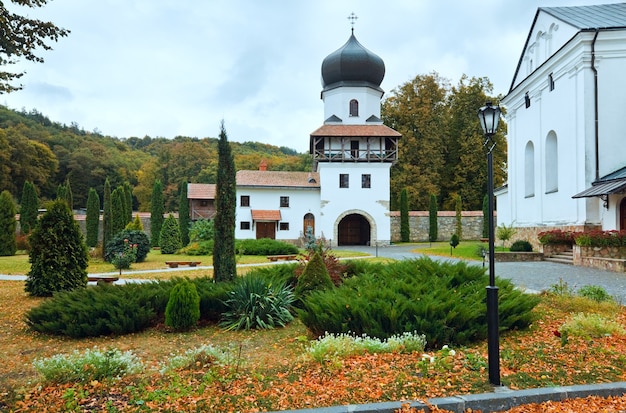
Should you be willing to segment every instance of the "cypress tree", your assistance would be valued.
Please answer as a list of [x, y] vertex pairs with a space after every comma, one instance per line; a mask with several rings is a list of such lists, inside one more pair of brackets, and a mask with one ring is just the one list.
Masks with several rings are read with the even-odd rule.
[[162, 254], [173, 254], [182, 247], [181, 240], [181, 236], [180, 232], [179, 225], [175, 217], [170, 213], [168, 217], [164, 222], [161, 231], [159, 239], [160, 245], [160, 249]]
[[59, 200], [63, 200], [67, 202], [67, 188], [64, 184], [60, 184], [57, 186], [56, 195], [56, 199]]
[[106, 246], [113, 236], [112, 232], [111, 201], [111, 186], [108, 178], [107, 178], [104, 185], [103, 202], [103, 249], [103, 258], [106, 251]]
[[400, 233], [402, 242], [409, 242], [410, 240], [409, 212], [408, 209], [408, 200], [407, 191], [404, 187], [401, 192], [400, 205]]
[[96, 247], [98, 243], [99, 235], [100, 211], [100, 201], [99, 196], [94, 188], [90, 188], [88, 194], [86, 216], [86, 242], [88, 247]]
[[489, 200], [488, 195], [485, 195], [483, 199], [483, 203], [482, 207], [483, 215], [482, 237], [483, 238], [488, 238], [489, 236], [489, 222], [488, 218], [489, 212]]
[[438, 238], [438, 223], [437, 214], [438, 210], [437, 203], [437, 199], [435, 195], [431, 193], [429, 204], [429, 242], [436, 242]]
[[190, 217], [189, 210], [188, 191], [188, 187], [187, 180], [183, 180], [180, 185], [179, 216], [179, 225], [182, 245], [185, 246], [189, 244], [189, 237]]
[[151, 215], [150, 220], [151, 242], [151, 246], [155, 247], [159, 246], [159, 238], [164, 220], [163, 216], [164, 212], [163, 187], [160, 180], [156, 180], [153, 185], [151, 201]]
[[123, 187], [125, 197], [126, 219], [126, 224], [131, 223], [133, 220], [132, 211], [133, 213], [133, 207], [132, 188], [129, 182], [124, 182]]
[[220, 129], [220, 135], [218, 145], [218, 162], [216, 186], [216, 210], [214, 231], [215, 235], [213, 254], [214, 276], [215, 281], [228, 281], [236, 278], [235, 243], [235, 217], [236, 195], [236, 174], [233, 156], [230, 148], [223, 120]]
[[456, 225], [456, 229], [455, 233], [457, 234], [459, 241], [462, 240], [462, 204], [460, 195], [457, 195], [455, 199], [455, 207]]
[[124, 229], [127, 223], [126, 218], [125, 198], [123, 186], [120, 186], [114, 190], [111, 195], [111, 220], [112, 234], [113, 236]]
[[74, 207], [73, 200], [73, 194], [72, 192], [70, 183], [69, 178], [66, 177], [65, 184], [65, 199], [70, 209], [70, 211], [73, 211], [73, 205]]
[[32, 182], [25, 181], [23, 186], [20, 210], [20, 231], [22, 234], [26, 234], [30, 233], [36, 224], [38, 215], [39, 202], [35, 186]]
[[14, 256], [17, 250], [16, 233], [17, 222], [15, 218], [16, 212], [16, 207], [11, 194], [6, 189], [0, 195], [0, 256]]
[[47, 211], [38, 222], [30, 237], [31, 250], [28, 257], [32, 267], [27, 274], [25, 289], [31, 296], [51, 296], [54, 292], [71, 290], [86, 286], [87, 280], [88, 252], [80, 227], [76, 222], [65, 200], [58, 200], [50, 204]]

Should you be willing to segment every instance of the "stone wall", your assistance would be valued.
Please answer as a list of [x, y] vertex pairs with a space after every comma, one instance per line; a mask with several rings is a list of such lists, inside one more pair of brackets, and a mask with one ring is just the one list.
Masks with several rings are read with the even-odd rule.
[[[530, 242], [534, 250], [542, 251], [541, 244], [539, 243], [538, 236], [539, 233], [553, 230], [570, 231], [572, 232], [587, 231], [601, 228], [599, 226], [591, 225], [566, 225], [564, 226], [551, 226], [529, 227], [515, 227], [516, 232], [514, 236], [512, 237], [511, 242], [518, 240], [524, 240]], [[546, 255], [550, 255], [547, 252]]]
[[[429, 235], [430, 220], [428, 211], [409, 211], [410, 242], [428, 241]], [[483, 215], [482, 211], [462, 211], [462, 239], [469, 240], [478, 240], [482, 238], [483, 219]], [[456, 231], [456, 215], [455, 211], [438, 211], [437, 215], [438, 225], [438, 241], [449, 241], [451, 237]], [[400, 211], [391, 211], [391, 242], [398, 242], [401, 240], [400, 231]]]

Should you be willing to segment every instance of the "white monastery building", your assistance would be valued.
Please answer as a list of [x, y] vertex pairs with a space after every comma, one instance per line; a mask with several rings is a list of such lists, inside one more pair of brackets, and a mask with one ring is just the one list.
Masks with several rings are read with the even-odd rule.
[[626, 3], [571, 7], [543, 7], [538, 9], [533, 21], [508, 93], [500, 103], [505, 107], [508, 126], [508, 184], [496, 190], [498, 223], [518, 227], [518, 234], [529, 240], [539, 232], [552, 229], [577, 230], [596, 228], [606, 230], [626, 229]]
[[266, 165], [261, 164], [258, 171], [243, 170], [237, 172], [236, 182], [237, 186], [236, 231], [236, 239], [267, 238], [289, 241], [301, 239], [310, 227], [316, 237], [323, 237], [333, 245], [388, 245], [391, 239], [390, 200], [390, 168], [397, 159], [399, 133], [384, 125], [380, 118], [381, 102], [384, 92], [380, 87], [385, 73], [385, 66], [382, 59], [362, 46], [357, 40], [352, 29], [352, 35], [343, 46], [325, 58], [321, 66], [322, 86], [321, 98], [324, 104], [324, 123], [310, 135], [310, 153], [313, 158], [313, 170], [309, 172], [268, 171]]

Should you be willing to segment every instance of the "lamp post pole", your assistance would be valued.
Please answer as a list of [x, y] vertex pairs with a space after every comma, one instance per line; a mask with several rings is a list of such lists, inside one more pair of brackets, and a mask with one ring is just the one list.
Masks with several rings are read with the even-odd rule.
[[489, 240], [489, 286], [487, 286], [487, 303], [488, 353], [488, 362], [489, 380], [492, 385], [497, 386], [501, 386], [500, 377], [499, 332], [498, 297], [498, 288], [495, 284], [495, 258], [494, 212], [493, 169], [493, 156], [492, 152], [495, 145], [493, 137], [497, 129], [500, 115], [500, 108], [488, 102], [485, 106], [479, 109], [478, 115], [485, 134], [485, 138], [484, 145], [487, 150], [488, 176], [488, 222], [489, 228], [488, 232]]

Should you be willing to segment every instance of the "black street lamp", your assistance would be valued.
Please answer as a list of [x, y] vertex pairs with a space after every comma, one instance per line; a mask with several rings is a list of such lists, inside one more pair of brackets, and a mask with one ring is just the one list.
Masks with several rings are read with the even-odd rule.
[[494, 202], [493, 179], [493, 160], [492, 151], [495, 146], [495, 141], [493, 137], [497, 129], [500, 117], [501, 111], [499, 106], [493, 106], [491, 102], [487, 102], [486, 105], [478, 110], [478, 116], [485, 135], [484, 147], [487, 149], [488, 173], [488, 200], [489, 206], [488, 210], [489, 240], [489, 285], [487, 288], [487, 314], [488, 336], [488, 358], [489, 380], [492, 385], [497, 386], [501, 386], [500, 377], [499, 333], [498, 304], [498, 288], [495, 284], [494, 233]]

